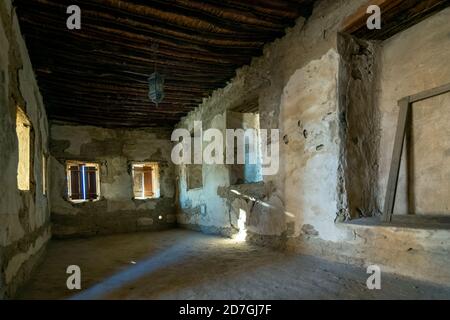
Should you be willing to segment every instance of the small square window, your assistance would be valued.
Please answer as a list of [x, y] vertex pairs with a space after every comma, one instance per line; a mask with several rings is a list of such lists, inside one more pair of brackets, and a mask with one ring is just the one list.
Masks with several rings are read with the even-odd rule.
[[[186, 165], [186, 174], [187, 190], [190, 190], [203, 188], [203, 165], [201, 164], [195, 164], [195, 150], [191, 154], [191, 163]], [[194, 132], [192, 132], [191, 135], [191, 146], [194, 146], [195, 142]]]
[[187, 185], [187, 189], [190, 190], [196, 189], [203, 188], [203, 165], [201, 164], [190, 164], [186, 166]]
[[147, 199], [158, 198], [160, 197], [159, 180], [159, 164], [151, 162], [145, 163], [136, 163], [132, 164], [133, 187], [134, 199]]
[[[232, 141], [234, 149], [234, 163], [229, 166], [230, 172], [230, 181], [231, 185], [254, 183], [263, 181], [262, 170], [262, 154], [260, 130], [260, 118], [258, 112], [243, 112], [229, 111], [227, 114], [227, 129], [232, 129], [236, 131]], [[238, 147], [238, 141], [241, 140], [242, 149]], [[241, 135], [237, 130], [241, 130]], [[253, 132], [249, 131], [246, 130], [253, 130]]]
[[67, 163], [68, 196], [71, 201], [76, 202], [92, 201], [99, 200], [100, 196], [100, 190], [99, 169], [99, 165], [95, 163], [87, 163], [75, 161]]

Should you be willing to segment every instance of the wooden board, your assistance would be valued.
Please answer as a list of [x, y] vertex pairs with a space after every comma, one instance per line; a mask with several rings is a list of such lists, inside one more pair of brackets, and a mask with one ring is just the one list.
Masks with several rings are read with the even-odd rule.
[[389, 174], [384, 207], [383, 218], [384, 222], [390, 222], [392, 218], [398, 181], [399, 172], [403, 147], [405, 138], [406, 124], [408, 117], [410, 107], [409, 98], [405, 98], [399, 101], [399, 107], [400, 107], [395, 138], [391, 163]]
[[404, 142], [405, 139], [406, 127], [410, 112], [413, 103], [427, 99], [450, 92], [450, 84], [446, 84], [436, 88], [430, 89], [411, 96], [405, 97], [399, 101], [399, 107], [400, 107], [394, 144], [386, 192], [384, 208], [383, 209], [383, 221], [387, 222], [391, 222], [394, 209], [399, 173]]

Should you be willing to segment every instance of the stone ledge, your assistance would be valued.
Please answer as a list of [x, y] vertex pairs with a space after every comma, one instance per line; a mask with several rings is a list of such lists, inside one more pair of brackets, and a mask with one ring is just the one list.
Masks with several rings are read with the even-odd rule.
[[450, 230], [450, 216], [446, 215], [394, 215], [392, 218], [392, 222], [383, 222], [380, 217], [376, 217], [362, 218], [353, 220], [343, 223], [343, 224], [348, 226], [371, 227], [400, 228], [415, 229], [449, 230]]
[[441, 284], [443, 283], [450, 284], [450, 249], [448, 242], [450, 235], [450, 230], [446, 228], [418, 228], [417, 223], [413, 228], [413, 224], [408, 226], [377, 224], [369, 220], [365, 222], [351, 223], [340, 223], [336, 225], [346, 236], [338, 242], [326, 241], [316, 237], [302, 235], [294, 240], [289, 238], [287, 247], [298, 252], [321, 256], [331, 260], [353, 264], [364, 267], [374, 264], [380, 265], [382, 271], [397, 274], [422, 280]]
[[430, 219], [427, 228], [425, 220], [418, 224], [411, 223], [405, 226], [400, 226], [401, 218], [394, 224], [379, 224], [375, 218], [362, 219], [344, 223], [337, 223], [336, 227], [342, 231], [343, 238], [336, 242], [323, 240], [319, 236], [302, 233], [299, 237], [288, 237], [284, 234], [278, 236], [270, 235], [249, 234], [247, 240], [256, 245], [302, 254], [317, 256], [333, 261], [351, 264], [363, 267], [374, 264], [379, 265], [382, 271], [440, 284], [450, 284], [450, 247], [447, 242], [450, 237], [450, 231], [444, 222], [439, 229]]

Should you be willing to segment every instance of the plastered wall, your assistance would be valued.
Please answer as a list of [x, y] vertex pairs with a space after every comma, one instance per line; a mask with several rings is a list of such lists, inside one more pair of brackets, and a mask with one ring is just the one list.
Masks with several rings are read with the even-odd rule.
[[[51, 187], [53, 236], [60, 237], [89, 236], [122, 232], [130, 232], [144, 230], [155, 230], [173, 226], [175, 222], [174, 179], [172, 163], [169, 159], [172, 145], [170, 141], [170, 130], [160, 129], [138, 129], [134, 130], [120, 129], [107, 129], [96, 127], [59, 124], [52, 124], [51, 129]], [[73, 203], [68, 200], [67, 193], [66, 162], [72, 160], [95, 162], [100, 165], [100, 191], [101, 197], [99, 201], [83, 203]], [[131, 162], [158, 162], [159, 166], [160, 186], [160, 199], [134, 200]]]
[[[445, 267], [448, 263], [448, 246], [442, 245], [442, 239], [449, 237], [447, 231], [371, 226], [356, 226], [345, 222], [352, 219], [381, 215], [397, 115], [396, 103], [401, 97], [448, 82], [448, 67], [442, 62], [448, 60], [449, 8], [383, 43], [360, 41], [339, 33], [341, 23], [362, 5], [365, 1], [322, 1], [316, 3], [312, 16], [306, 21], [302, 19], [282, 38], [266, 46], [262, 57], [255, 58], [250, 65], [237, 70], [237, 75], [225, 88], [217, 90], [196, 109], [179, 123], [179, 127], [191, 129], [194, 121], [203, 121], [203, 127], [224, 130], [228, 111], [254, 100], [258, 101], [261, 129], [280, 129], [280, 169], [277, 175], [265, 176], [262, 183], [239, 185], [230, 185], [230, 168], [226, 165], [203, 165], [203, 189], [187, 190], [185, 180], [185, 167], [178, 166], [180, 196], [178, 222], [183, 226], [207, 232], [226, 234], [237, 233], [237, 220], [242, 209], [246, 212], [247, 241], [267, 246], [297, 250], [304, 253], [317, 254], [341, 261], [363, 265], [378, 263], [385, 270], [434, 281], [449, 281], [450, 275]], [[447, 131], [443, 126], [437, 124], [422, 137], [422, 145], [429, 143], [434, 149], [438, 148], [439, 166], [427, 170], [442, 173], [441, 183], [449, 175], [437, 168], [445, 164], [448, 140], [434, 141], [424, 138], [437, 130]], [[414, 121], [418, 122], [425, 114], [416, 113]]]
[[[26, 48], [20, 30], [17, 19], [10, 0], [2, 0], [0, 4], [0, 166], [2, 170], [0, 174], [0, 298], [11, 298], [29, 277], [33, 269], [40, 259], [50, 236], [50, 228], [49, 199], [43, 195], [43, 166], [42, 162], [43, 154], [48, 154], [48, 128], [46, 114]], [[16, 106], [22, 107], [31, 123], [32, 129], [31, 151], [30, 190], [26, 191], [19, 191], [17, 181], [17, 174], [19, 147], [16, 132]]]
[[[170, 157], [171, 148], [170, 131], [158, 129], [117, 130], [57, 123], [51, 125], [51, 140], [43, 104], [10, 0], [0, 2], [0, 166], [3, 170], [0, 180], [0, 298], [12, 296], [28, 276], [41, 255], [50, 236], [50, 210], [53, 224], [53, 235], [57, 237], [88, 236], [118, 232], [162, 229], [177, 224], [202, 231], [229, 235], [237, 232], [238, 219], [242, 210], [246, 212], [247, 240], [261, 244], [297, 250], [359, 264], [380, 263], [387, 270], [424, 278], [426, 268], [431, 280], [448, 281], [448, 232], [441, 230], [413, 230], [346, 226], [341, 222], [347, 219], [378, 214], [382, 209], [398, 109], [396, 101], [404, 96], [450, 82], [449, 68], [446, 64], [450, 50], [449, 8], [380, 44], [352, 43], [351, 39], [342, 40], [338, 34], [342, 21], [364, 4], [364, 0], [318, 1], [309, 20], [300, 18], [284, 37], [266, 46], [262, 55], [240, 70], [225, 88], [216, 91], [177, 125], [191, 131], [194, 121], [203, 121], [203, 129], [214, 128], [225, 132], [229, 111], [257, 99], [261, 129], [280, 129], [280, 168], [277, 174], [265, 177], [261, 183], [231, 185], [229, 165], [203, 165], [201, 188], [187, 190], [186, 166], [173, 166]], [[442, 97], [417, 107], [434, 109], [431, 113], [420, 109], [413, 113], [413, 123], [417, 125], [411, 134], [418, 147], [412, 151], [415, 167], [426, 169], [413, 171], [413, 179], [418, 183], [413, 191], [417, 213], [448, 212], [448, 154], [448, 139], [435, 139], [436, 136], [448, 137], [445, 113], [448, 97]], [[78, 204], [68, 202], [65, 164], [67, 160], [99, 162], [102, 194], [100, 201]], [[34, 128], [31, 191], [22, 193], [17, 187], [18, 142], [15, 132], [15, 111], [17, 105], [23, 106]], [[133, 200], [130, 166], [131, 161], [160, 162], [161, 199]], [[410, 213], [411, 191], [407, 185], [409, 168], [404, 158], [395, 212]], [[51, 153], [49, 173], [50, 192], [48, 198], [42, 194], [42, 153]], [[430, 162], [420, 154], [432, 154], [438, 162]]]
[[304, 232], [318, 234], [325, 239], [336, 240], [340, 238], [333, 224], [338, 215], [346, 211], [346, 201], [338, 190], [342, 189], [342, 173], [340, 168], [341, 144], [338, 75], [340, 64], [337, 41], [337, 33], [344, 18], [352, 13], [361, 5], [362, 1], [319, 1], [307, 22], [302, 17], [298, 20], [296, 26], [288, 30], [286, 36], [266, 46], [262, 57], [255, 58], [250, 65], [237, 70], [237, 75], [225, 88], [217, 90], [197, 109], [180, 122], [179, 127], [191, 128], [194, 121], [202, 120], [204, 129], [211, 128], [225, 129], [227, 112], [256, 99], [259, 105], [260, 127], [264, 129], [280, 129], [280, 171], [275, 175], [263, 177], [265, 183], [241, 186], [230, 186], [230, 168], [225, 165], [203, 165], [203, 189], [186, 190], [184, 167], [179, 167], [180, 209], [178, 221], [182, 224], [213, 232], [232, 233], [236, 231], [234, 222], [239, 213], [236, 209], [242, 201], [234, 197], [232, 190], [244, 188], [248, 192], [254, 191], [260, 195], [260, 202], [249, 206], [247, 224], [250, 237], [295, 237]]
[[[378, 205], [382, 208], [386, 188], [399, 108], [397, 103], [401, 98], [450, 83], [450, 69], [447, 62], [450, 57], [450, 9], [446, 9], [382, 43], [381, 50], [378, 102], [381, 114], [381, 131], [379, 181]], [[450, 214], [450, 141], [449, 137], [450, 105], [450, 93], [414, 104], [412, 108], [412, 117], [409, 122], [408, 140], [403, 153], [397, 196], [394, 210], [396, 214]]]

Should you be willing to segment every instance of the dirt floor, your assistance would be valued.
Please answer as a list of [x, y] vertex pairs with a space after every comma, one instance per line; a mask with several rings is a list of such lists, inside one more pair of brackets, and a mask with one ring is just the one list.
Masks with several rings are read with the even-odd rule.
[[[51, 241], [45, 259], [29, 284], [18, 296], [22, 299], [223, 299], [450, 299], [450, 287], [441, 287], [389, 274], [382, 274], [381, 290], [368, 290], [366, 286], [367, 275], [366, 270], [343, 264], [329, 262], [316, 257], [281, 253], [235, 241], [179, 229], [164, 232], [128, 234], [75, 240]], [[81, 269], [82, 291], [69, 291], [66, 286], [67, 277], [66, 270], [69, 265], [78, 265]]]

